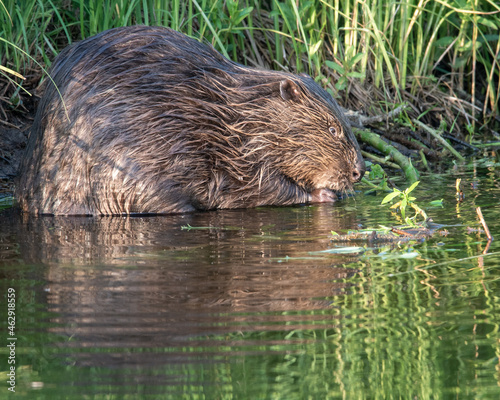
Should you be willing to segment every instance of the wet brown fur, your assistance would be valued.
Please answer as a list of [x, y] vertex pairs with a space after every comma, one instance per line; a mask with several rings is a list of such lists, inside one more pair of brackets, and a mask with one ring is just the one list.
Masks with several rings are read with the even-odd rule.
[[341, 111], [332, 98], [309, 77], [251, 68], [229, 61], [212, 48], [167, 28], [136, 26], [109, 30], [65, 49], [57, 58], [50, 73], [62, 96], [49, 80], [39, 107], [17, 185], [16, 196], [22, 209], [31, 213], [68, 215], [72, 214], [97, 215], [140, 213], [167, 213], [200, 210], [294, 204], [324, 199], [325, 192], [350, 190], [364, 172], [364, 165], [358, 145]]

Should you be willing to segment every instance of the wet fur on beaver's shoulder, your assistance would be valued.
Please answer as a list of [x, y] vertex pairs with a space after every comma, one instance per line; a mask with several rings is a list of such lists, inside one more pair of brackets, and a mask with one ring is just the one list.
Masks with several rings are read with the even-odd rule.
[[313, 201], [333, 201], [335, 191], [347, 191], [364, 173], [364, 165], [358, 145], [343, 114], [331, 96], [309, 77], [246, 67], [228, 60], [211, 47], [167, 28], [136, 26], [109, 30], [66, 48], [55, 60], [50, 74], [58, 89], [48, 79], [33, 126], [15, 195], [24, 211], [42, 214], [80, 214], [91, 215], [137, 213], [162, 213], [303, 203]]

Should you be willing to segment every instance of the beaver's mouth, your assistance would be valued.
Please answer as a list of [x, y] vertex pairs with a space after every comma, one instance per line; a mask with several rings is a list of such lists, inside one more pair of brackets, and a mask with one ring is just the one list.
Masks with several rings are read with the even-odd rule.
[[313, 179], [313, 183], [311, 193], [324, 190], [324, 191], [336, 193], [338, 198], [340, 193], [350, 192], [353, 188], [353, 182], [349, 180], [349, 176], [347, 174], [343, 173], [337, 171], [336, 173], [325, 173], [318, 176]]
[[329, 203], [337, 201], [339, 197], [333, 190], [326, 188], [317, 188], [319, 189], [314, 189], [311, 193], [311, 202], [314, 203]]

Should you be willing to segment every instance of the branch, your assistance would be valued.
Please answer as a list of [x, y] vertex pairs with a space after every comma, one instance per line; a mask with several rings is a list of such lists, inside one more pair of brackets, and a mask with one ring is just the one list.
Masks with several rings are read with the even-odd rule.
[[439, 132], [425, 124], [413, 118], [412, 122], [416, 125], [420, 127], [429, 133], [436, 139], [447, 149], [458, 159], [462, 161], [466, 159], [454, 149], [439, 133]]
[[406, 109], [410, 107], [407, 103], [403, 103], [403, 104], [397, 107], [388, 113], [374, 116], [365, 116], [356, 111], [348, 110], [343, 110], [345, 115], [348, 117], [353, 127], [361, 128], [371, 124], [385, 121], [391, 119], [400, 114]]
[[396, 148], [382, 140], [378, 135], [370, 131], [354, 128], [353, 131], [360, 141], [367, 143], [381, 152], [385, 155], [391, 157], [393, 161], [397, 163], [403, 170], [407, 179], [412, 183], [413, 183], [419, 180], [418, 174], [416, 170], [412, 165], [410, 160], [397, 150]]

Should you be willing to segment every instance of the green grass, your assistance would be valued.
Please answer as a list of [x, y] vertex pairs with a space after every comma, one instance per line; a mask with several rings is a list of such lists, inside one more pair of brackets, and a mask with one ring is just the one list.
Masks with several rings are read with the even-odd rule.
[[373, 114], [384, 112], [405, 101], [410, 101], [416, 114], [429, 110], [427, 117], [436, 121], [444, 118], [455, 131], [470, 132], [493, 120], [499, 114], [500, 6], [496, 0], [390, 0], [314, 0], [310, 1], [206, 0], [100, 0], [96, 1], [30, 0], [0, 0], [0, 74], [21, 83], [9, 70], [26, 75], [40, 70], [33, 60], [48, 66], [58, 52], [69, 43], [117, 26], [143, 24], [168, 26], [210, 43], [225, 55], [244, 64], [308, 73], [329, 90], [347, 107]]

